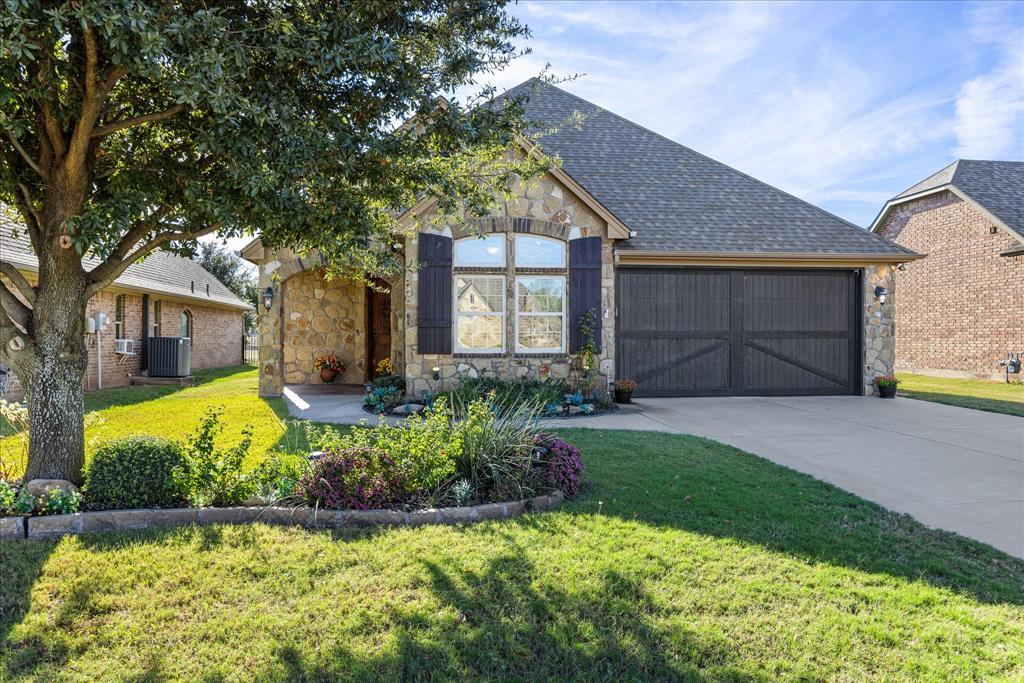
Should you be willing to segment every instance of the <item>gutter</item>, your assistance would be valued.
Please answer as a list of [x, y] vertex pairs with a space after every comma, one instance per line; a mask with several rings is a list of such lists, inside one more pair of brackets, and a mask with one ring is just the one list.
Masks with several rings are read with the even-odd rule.
[[617, 250], [614, 255], [616, 264], [659, 265], [758, 265], [798, 266], [857, 267], [880, 263], [904, 263], [921, 259], [927, 255], [910, 252], [905, 254], [835, 253], [779, 252], [746, 252], [676, 251], [637, 250]]

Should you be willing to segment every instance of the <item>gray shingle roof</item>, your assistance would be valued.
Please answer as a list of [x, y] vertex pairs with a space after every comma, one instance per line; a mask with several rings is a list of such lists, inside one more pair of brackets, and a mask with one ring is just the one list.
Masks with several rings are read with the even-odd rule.
[[952, 186], [994, 215], [1019, 235], [1024, 236], [1024, 162], [1017, 161], [969, 160], [959, 160], [896, 196], [892, 202], [924, 192]]
[[[617, 245], [619, 250], [701, 252], [765, 253], [910, 255], [914, 253], [791, 195], [692, 150], [554, 86], [532, 79], [505, 94], [527, 92], [526, 116], [539, 130], [557, 129], [537, 140], [546, 153], [560, 157], [563, 169], [638, 235]], [[564, 124], [577, 112], [585, 117], [578, 127]]]
[[[250, 305], [240, 299], [198, 263], [190, 259], [159, 251], [152, 254], [143, 261], [132, 264], [115, 280], [116, 285], [129, 289], [183, 298], [210, 305], [242, 309], [250, 309]], [[33, 271], [37, 270], [37, 260], [23, 228], [0, 214], [0, 258], [24, 270]], [[87, 257], [82, 261], [87, 270], [98, 264], [99, 260]], [[209, 295], [205, 293], [209, 284]]]

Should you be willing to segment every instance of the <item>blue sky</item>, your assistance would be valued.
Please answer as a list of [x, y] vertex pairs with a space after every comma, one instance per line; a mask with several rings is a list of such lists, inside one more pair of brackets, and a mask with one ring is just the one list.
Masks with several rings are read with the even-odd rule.
[[958, 158], [1024, 160], [1024, 3], [765, 3], [556, 2], [525, 0], [511, 10], [532, 28], [531, 52], [489, 81], [503, 90], [539, 73], [548, 62], [554, 75], [583, 74], [563, 88], [679, 142], [825, 208], [863, 227], [869, 224], [885, 200]]

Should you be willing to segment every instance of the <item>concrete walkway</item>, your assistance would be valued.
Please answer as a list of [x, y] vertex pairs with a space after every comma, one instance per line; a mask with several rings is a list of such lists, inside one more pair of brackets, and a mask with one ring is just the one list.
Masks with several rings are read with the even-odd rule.
[[[904, 398], [892, 400], [853, 397], [741, 398], [642, 399], [613, 415], [552, 423], [552, 427], [642, 430], [698, 435], [723, 442], [828, 482], [895, 511], [908, 513], [928, 526], [949, 530], [980, 540], [1013, 555], [1024, 558], [1024, 419]], [[287, 396], [291, 414], [308, 419], [348, 423], [370, 417], [359, 408], [359, 397], [297, 393], [298, 403]]]

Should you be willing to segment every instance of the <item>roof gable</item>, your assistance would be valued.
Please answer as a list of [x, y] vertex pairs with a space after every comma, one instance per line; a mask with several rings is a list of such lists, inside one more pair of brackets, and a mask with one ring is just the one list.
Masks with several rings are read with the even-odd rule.
[[1024, 161], [958, 160], [922, 181], [902, 192], [885, 204], [870, 229], [877, 230], [893, 207], [920, 197], [948, 190], [972, 205], [1024, 244]]
[[[535, 140], [546, 153], [561, 158], [562, 169], [637, 235], [615, 247], [620, 251], [725, 252], [740, 254], [788, 253], [913, 256], [912, 252], [868, 232], [836, 216], [554, 86], [532, 79], [503, 95], [526, 94], [525, 112], [534, 129], [545, 132]], [[571, 123], [578, 113], [583, 120]]]

